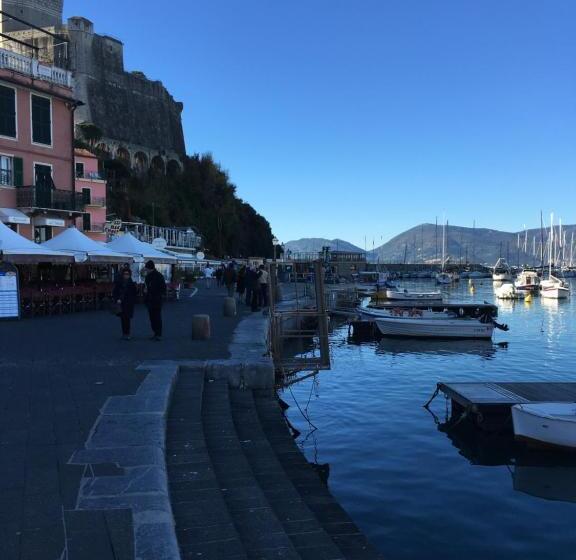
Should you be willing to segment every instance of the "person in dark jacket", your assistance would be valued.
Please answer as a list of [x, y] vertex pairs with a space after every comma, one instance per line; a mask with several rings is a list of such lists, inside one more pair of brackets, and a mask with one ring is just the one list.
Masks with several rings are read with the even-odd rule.
[[166, 294], [166, 284], [163, 275], [156, 269], [153, 260], [148, 260], [145, 266], [146, 270], [145, 285], [146, 290], [145, 297], [145, 302], [147, 306], [149, 314], [150, 322], [153, 333], [152, 339], [157, 341], [161, 340], [163, 327], [162, 322], [162, 306], [163, 298]]
[[246, 269], [244, 282], [246, 295], [245, 298], [245, 303], [247, 306], [251, 306], [252, 300], [252, 295], [253, 277], [255, 273], [252, 267], [249, 264]]
[[234, 297], [235, 287], [236, 287], [237, 275], [234, 264], [233, 262], [230, 262], [224, 272], [224, 283], [228, 293], [228, 297]]
[[237, 275], [236, 290], [237, 295], [239, 301], [242, 301], [245, 292], [246, 280], [246, 272], [247, 268], [243, 265], [239, 270]]
[[253, 270], [250, 278], [251, 294], [251, 311], [254, 312], [259, 311], [260, 307], [259, 306], [260, 285], [259, 280], [259, 275], [257, 271]]
[[131, 330], [131, 321], [133, 316], [137, 295], [136, 283], [132, 280], [130, 267], [125, 266], [117, 277], [114, 284], [113, 294], [113, 298], [119, 307], [118, 314], [121, 322], [122, 336], [123, 340], [130, 340]]

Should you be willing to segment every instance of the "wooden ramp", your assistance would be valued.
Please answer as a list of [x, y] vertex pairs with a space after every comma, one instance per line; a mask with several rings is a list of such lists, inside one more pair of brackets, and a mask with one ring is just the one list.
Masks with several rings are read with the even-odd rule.
[[440, 382], [437, 386], [437, 392], [443, 392], [452, 402], [452, 421], [458, 422], [465, 416], [472, 417], [477, 425], [487, 429], [495, 429], [511, 425], [511, 407], [516, 404], [546, 402], [576, 402], [576, 382], [464, 382], [448, 383]]

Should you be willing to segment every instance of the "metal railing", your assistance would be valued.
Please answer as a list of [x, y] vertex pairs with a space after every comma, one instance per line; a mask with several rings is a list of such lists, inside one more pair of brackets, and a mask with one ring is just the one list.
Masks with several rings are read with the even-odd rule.
[[106, 206], [106, 198], [104, 197], [100, 197], [92, 196], [91, 195], [89, 199], [83, 197], [83, 204], [86, 206], [98, 207], [102, 207]]
[[15, 52], [4, 49], [0, 49], [0, 68], [8, 69], [31, 77], [67, 87], [72, 87], [72, 75], [69, 71], [53, 66], [41, 64], [38, 60], [29, 57]]
[[105, 180], [105, 178], [103, 174], [99, 172], [93, 172], [95, 171], [92, 172], [76, 173], [76, 179], [97, 180]]
[[302, 371], [317, 371], [330, 368], [330, 359], [328, 333], [328, 317], [324, 287], [323, 267], [321, 261], [315, 261], [314, 266], [314, 292], [312, 296], [308, 285], [294, 284], [295, 292], [295, 300], [279, 307], [276, 303], [279, 289], [276, 264], [272, 263], [269, 267], [270, 315], [270, 346], [276, 370], [284, 385], [289, 385], [300, 379], [295, 377], [296, 373]]
[[17, 199], [17, 206], [21, 208], [37, 208], [61, 210], [66, 210], [70, 211], [79, 210], [84, 207], [82, 193], [75, 193], [71, 191], [55, 189], [40, 188], [36, 186], [16, 187]]
[[0, 172], [0, 185], [9, 186], [13, 185], [13, 174], [11, 170], [1, 169]]
[[104, 223], [91, 223], [91, 226], [89, 231], [101, 233], [106, 231], [106, 224]]
[[202, 237], [195, 231], [191, 228], [175, 228], [155, 226], [137, 223], [126, 223], [124, 222], [121, 229], [132, 234], [140, 240], [151, 244], [154, 239], [159, 238], [165, 239], [168, 247], [188, 249], [199, 249], [202, 245]]

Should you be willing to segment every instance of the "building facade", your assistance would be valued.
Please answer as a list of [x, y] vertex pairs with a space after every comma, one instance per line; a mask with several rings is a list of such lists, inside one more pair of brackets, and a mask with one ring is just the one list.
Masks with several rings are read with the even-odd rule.
[[42, 242], [50, 238], [61, 229], [74, 224], [83, 214], [82, 197], [75, 192], [74, 157], [74, 113], [78, 105], [72, 94], [72, 80], [70, 72], [51, 66], [41, 64], [35, 59], [18, 54], [8, 50], [0, 49], [0, 219], [22, 235], [37, 242]]
[[88, 151], [75, 149], [75, 188], [77, 193], [81, 195], [84, 212], [81, 218], [77, 219], [77, 227], [93, 240], [107, 242], [106, 227], [106, 182], [100, 174], [98, 168], [98, 158]]

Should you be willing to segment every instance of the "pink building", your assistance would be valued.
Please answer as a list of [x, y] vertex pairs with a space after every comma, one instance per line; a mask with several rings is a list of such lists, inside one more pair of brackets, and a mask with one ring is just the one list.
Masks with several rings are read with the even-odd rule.
[[98, 241], [106, 241], [105, 227], [106, 219], [106, 181], [102, 179], [98, 169], [98, 159], [91, 152], [81, 149], [75, 149], [75, 184], [76, 192], [81, 194], [84, 211], [83, 217], [77, 220], [77, 227], [82, 230], [91, 238]]
[[76, 177], [74, 161], [74, 111], [79, 104], [72, 96], [72, 78], [70, 72], [57, 67], [40, 64], [37, 60], [8, 50], [0, 49], [0, 220], [22, 235], [39, 242], [49, 239], [64, 228], [74, 224], [82, 225], [84, 211], [83, 194], [75, 189]]

